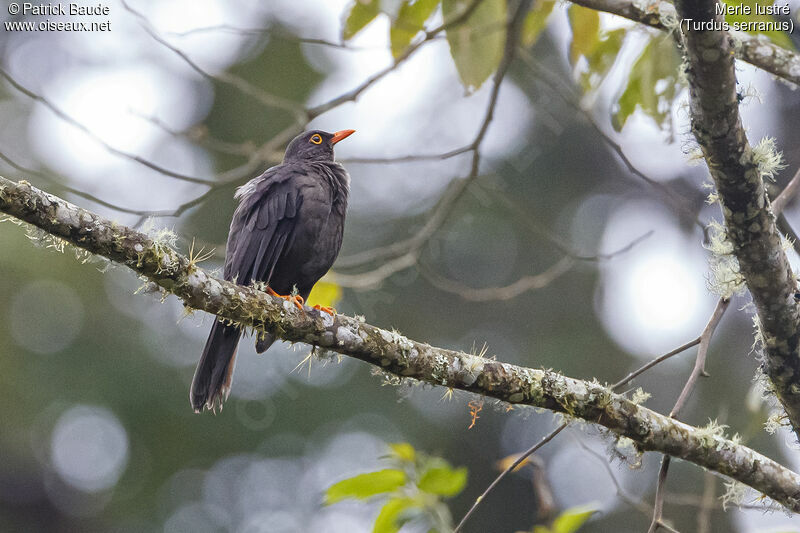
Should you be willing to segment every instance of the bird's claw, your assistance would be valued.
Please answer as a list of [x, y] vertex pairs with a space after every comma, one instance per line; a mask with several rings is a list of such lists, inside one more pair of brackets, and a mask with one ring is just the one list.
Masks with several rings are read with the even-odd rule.
[[322, 306], [318, 304], [313, 306], [313, 308], [320, 311], [320, 312], [324, 312], [332, 316], [336, 315], [337, 313], [336, 309], [328, 306]]
[[291, 302], [293, 302], [298, 309], [302, 310], [305, 302], [303, 298], [301, 296], [297, 295], [292, 295], [294, 296], [287, 296], [286, 299]]
[[281, 295], [276, 292], [271, 288], [267, 287], [267, 293], [272, 296], [281, 298], [286, 300], [295, 304], [298, 309], [302, 310], [305, 302], [301, 296], [297, 295]]

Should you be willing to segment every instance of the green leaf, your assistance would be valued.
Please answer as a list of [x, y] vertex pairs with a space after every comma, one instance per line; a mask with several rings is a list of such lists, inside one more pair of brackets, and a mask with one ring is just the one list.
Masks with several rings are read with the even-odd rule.
[[324, 504], [329, 505], [348, 498], [366, 499], [378, 494], [394, 491], [406, 483], [406, 474], [402, 470], [392, 469], [386, 469], [359, 475], [341, 481], [334, 484], [327, 489]]
[[538, 39], [541, 33], [544, 29], [555, 4], [555, 0], [536, 0], [530, 11], [526, 16], [523, 21], [521, 32], [521, 41], [524, 47], [531, 47]]
[[[463, 85], [468, 89], [480, 87], [496, 69], [502, 58], [505, 38], [506, 0], [482, 0], [467, 19], [447, 29], [446, 34], [452, 56]], [[473, 0], [442, 0], [442, 9], [445, 22], [455, 19], [471, 5]]]
[[407, 498], [392, 498], [384, 505], [376, 519], [373, 529], [373, 533], [397, 533], [405, 521], [402, 515], [410, 508], [415, 506], [414, 500]]
[[380, 14], [380, 0], [356, 0], [352, 6], [345, 20], [342, 36], [344, 40], [348, 40], [352, 38]]
[[439, 3], [439, 0], [404, 0], [400, 8], [396, 18], [391, 25], [390, 34], [390, 39], [392, 55], [396, 58], [402, 54], [407, 48], [415, 36], [423, 29], [425, 21], [429, 18]]
[[617, 101], [616, 110], [612, 117], [612, 122], [615, 129], [619, 132], [638, 107], [661, 127], [670, 122], [672, 103], [680, 87], [678, 76], [680, 60], [670, 37], [656, 36], [650, 40], [632, 67], [626, 88]]
[[461, 492], [466, 485], [467, 477], [467, 469], [463, 467], [455, 470], [447, 466], [428, 468], [423, 474], [419, 481], [418, 486], [422, 491], [443, 496], [453, 496]]
[[551, 529], [552, 533], [574, 533], [598, 510], [592, 505], [583, 505], [567, 509], [560, 514], [554, 521]]
[[[596, 11], [572, 4], [568, 12], [572, 36], [570, 48], [570, 61], [579, 77], [580, 85], [584, 92], [589, 92], [599, 87], [608, 72], [614, 64], [618, 56], [626, 35], [626, 30], [622, 29], [613, 30], [608, 32], [601, 32], [599, 15]], [[585, 57], [585, 63], [579, 61]]]
[[589, 92], [598, 88], [608, 72], [617, 60], [621, 48], [626, 35], [626, 30], [622, 29], [617, 29], [603, 34], [601, 39], [587, 57], [588, 69], [580, 74], [580, 80], [581, 86], [584, 92]]
[[570, 61], [572, 65], [575, 65], [581, 56], [588, 57], [594, 50], [597, 45], [600, 41], [599, 34], [600, 25], [599, 14], [594, 10], [585, 8], [574, 4], [569, 7], [568, 13], [570, 25], [572, 32], [572, 41], [570, 47]]
[[[725, 17], [725, 21], [729, 23], [732, 28], [741, 30], [754, 35], [761, 34], [765, 35], [774, 43], [784, 48], [794, 51], [796, 49], [791, 39], [788, 34], [782, 31], [772, 30], [759, 31], [758, 26], [768, 22], [773, 24], [776, 19], [770, 15], [755, 15], [756, 4], [760, 7], [772, 6], [775, 0], [745, 0], [741, 1], [733, 0], [725, 3], [729, 6], [746, 6], [750, 8], [750, 15], [736, 14], [730, 13], [726, 11]], [[753, 23], [754, 21], [755, 25], [743, 25], [743, 23]]]
[[416, 454], [414, 447], [408, 443], [393, 443], [389, 445], [391, 450], [394, 456], [404, 461], [409, 462], [414, 462]]

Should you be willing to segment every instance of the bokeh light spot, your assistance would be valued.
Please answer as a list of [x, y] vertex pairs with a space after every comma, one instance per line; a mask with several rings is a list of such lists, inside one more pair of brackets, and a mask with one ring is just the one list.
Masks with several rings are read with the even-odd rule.
[[84, 492], [98, 492], [112, 488], [117, 482], [128, 462], [129, 448], [127, 433], [117, 417], [107, 409], [82, 405], [71, 408], [61, 415], [53, 431], [51, 443], [51, 458], [53, 466], [61, 478], [72, 487]]

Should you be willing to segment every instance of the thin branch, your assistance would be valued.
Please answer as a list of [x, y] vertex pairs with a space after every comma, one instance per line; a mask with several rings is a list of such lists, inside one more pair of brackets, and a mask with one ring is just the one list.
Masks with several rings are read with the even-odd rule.
[[[343, 94], [324, 104], [301, 111], [294, 109], [295, 121], [251, 154], [250, 160], [245, 164], [220, 174], [217, 178], [223, 185], [237, 183], [251, 178], [254, 173], [262, 168], [264, 163], [274, 157], [275, 151], [294, 136], [302, 131], [312, 119], [345, 103], [354, 100], [375, 83], [396, 69], [424, 44], [433, 40], [442, 32], [466, 20], [482, 0], [473, 0], [462, 12], [443, 24], [427, 32], [424, 40], [408, 48], [404, 54], [396, 59], [394, 64], [377, 72], [356, 88]], [[155, 211], [144, 213], [136, 227], [148, 217], [176, 217], [205, 200], [221, 184], [211, 181], [212, 188], [201, 195], [180, 205], [176, 209], [168, 211]], [[357, 286], [370, 286], [380, 283], [381, 280], [402, 268], [403, 260], [408, 260], [408, 256], [401, 258], [397, 256], [402, 254], [393, 254], [396, 258], [392, 265], [399, 269], [391, 272], [391, 268], [377, 269], [373, 272], [363, 274], [361, 280], [353, 279], [348, 281]], [[184, 53], [151, 31], [149, 23], [145, 17], [126, 5], [129, 11], [143, 22], [143, 26], [153, 38], [177, 54], [201, 75], [212, 76], [200, 68]], [[247, 84], [249, 87], [238, 87], [246, 92], [259, 94], [263, 97], [270, 97], [244, 80], [239, 81], [228, 79], [227, 81], [236, 85]], [[452, 157], [461, 153], [461, 149], [457, 149], [443, 156]], [[400, 252], [405, 255], [413, 250], [410, 246]], [[283, 106], [281, 102], [274, 101], [274, 105]]]
[[305, 44], [322, 46], [339, 50], [355, 52], [361, 51], [380, 50], [386, 49], [381, 46], [356, 46], [340, 42], [331, 41], [326, 39], [302, 37], [295, 35], [279, 26], [270, 26], [262, 28], [243, 28], [227, 24], [219, 24], [217, 25], [194, 28], [184, 31], [179, 32], [175, 31], [166, 32], [167, 35], [178, 37], [185, 37], [198, 34], [207, 33], [229, 33], [237, 35], [250, 35], [265, 36], [271, 38], [275, 37], [283, 41], [294, 42]]
[[[386, 259], [398, 259], [395, 264], [407, 264], [412, 257], [416, 261], [422, 248], [444, 223], [457, 202], [467, 190], [468, 186], [478, 178], [481, 159], [480, 149], [493, 118], [501, 86], [516, 53], [522, 19], [528, 0], [524, 0], [519, 3], [519, 8], [509, 15], [503, 56], [493, 78], [493, 84], [484, 116], [474, 139], [470, 145], [452, 151], [443, 155], [450, 157], [463, 153], [472, 152], [470, 171], [466, 177], [452, 181], [421, 229], [411, 238], [388, 245], [340, 259], [335, 263], [338, 268], [351, 268]], [[481, 0], [472, 2], [468, 8], [461, 15], [426, 34], [433, 35], [467, 17]], [[387, 269], [379, 267], [363, 275], [372, 280], [381, 281], [387, 277], [384, 273], [392, 274], [398, 270]], [[414, 49], [413, 44], [405, 54]], [[426, 41], [421, 41], [418, 46]]]
[[[603, 466], [616, 489], [618, 496], [626, 503], [646, 516], [650, 516], [652, 512], [652, 508], [641, 500], [635, 498], [626, 491], [616, 478], [606, 458], [599, 453], [588, 446], [580, 439], [576, 438], [576, 442], [588, 453], [597, 459]], [[665, 522], [659, 521], [659, 527], [665, 530], [669, 533], [680, 533]]]
[[578, 98], [573, 92], [573, 88], [562, 83], [559, 78], [537, 60], [529, 50], [523, 48], [520, 53], [521, 58], [536, 74], [535, 80], [549, 89], [551, 93], [559, 98], [576, 111], [582, 115], [593, 129], [617, 156], [629, 172], [656, 190], [665, 202], [694, 222], [705, 234], [707, 225], [700, 221], [686, 198], [663, 183], [652, 178], [635, 166], [624, 151], [621, 145], [608, 134], [596, 121], [590, 112], [583, 107]]
[[389, 73], [395, 70], [412, 56], [424, 45], [437, 37], [440, 33], [465, 21], [473, 12], [483, 0], [472, 0], [463, 11], [434, 29], [426, 31], [424, 39], [408, 47], [401, 55], [396, 58], [392, 64], [372, 75], [354, 89], [315, 107], [308, 109], [307, 113], [309, 118], [312, 119], [344, 103], [355, 100], [366, 90]]
[[529, 458], [529, 463], [532, 468], [532, 487], [536, 501], [537, 517], [540, 521], [549, 521], [553, 519], [557, 511], [557, 509], [551, 485], [548, 479], [545, 461], [532, 454]]
[[[796, 253], [800, 254], [800, 238], [791, 225], [783, 212], [786, 206], [796, 195], [798, 188], [800, 188], [800, 168], [790, 181], [771, 203], [772, 210], [777, 219], [777, 227], [784, 236], [791, 241], [792, 246]], [[768, 192], [772, 192], [770, 187]]]
[[[418, 256], [421, 249], [446, 221], [453, 208], [472, 182], [478, 179], [481, 159], [480, 148], [492, 122], [500, 93], [500, 87], [516, 54], [520, 28], [528, 0], [524, 0], [519, 3], [519, 7], [508, 19], [505, 45], [502, 58], [494, 74], [492, 89], [483, 119], [473, 141], [469, 145], [444, 154], [444, 158], [470, 152], [472, 156], [469, 172], [465, 178], [455, 180], [450, 183], [426, 222], [413, 237], [386, 246], [377, 248], [339, 259], [335, 265], [339, 268], [352, 268], [388, 258]], [[469, 16], [481, 0], [472, 2], [461, 15], [429, 32], [427, 36], [433, 35]], [[377, 269], [367, 274], [377, 278]], [[406, 53], [415, 48], [412, 46]]]
[[796, 195], [800, 186], [800, 169], [798, 169], [792, 178], [777, 197], [772, 201], [771, 206], [773, 214], [777, 216], [781, 214], [786, 206]]
[[649, 238], [654, 234], [654, 230], [649, 230], [619, 249], [611, 252], [588, 254], [580, 253], [562, 242], [561, 238], [552, 233], [532, 217], [530, 212], [501, 191], [494, 189], [483, 189], [503, 204], [504, 209], [517, 215], [519, 221], [526, 226], [532, 233], [545, 239], [561, 253], [577, 261], [591, 262], [609, 260], [621, 254], [626, 253], [643, 241]]
[[459, 296], [465, 300], [476, 302], [503, 301], [512, 299], [526, 292], [543, 288], [549, 285], [571, 269], [575, 262], [573, 258], [565, 256], [541, 273], [536, 275], [527, 275], [508, 285], [500, 287], [474, 288], [445, 277], [431, 269], [420, 265], [420, 272], [432, 285], [439, 289]]
[[49, 174], [42, 171], [29, 168], [18, 163], [2, 152], [0, 152], [0, 159], [13, 168], [28, 176], [36, 176], [52, 185], [58, 186], [66, 192], [85, 199], [102, 206], [122, 213], [142, 215], [148, 212], [145, 210], [138, 210], [117, 205], [99, 198], [91, 194], [72, 187], [65, 184], [66, 179], [62, 177]]
[[697, 533], [711, 533], [712, 513], [714, 509], [716, 486], [716, 477], [710, 472], [705, 472], [703, 477], [704, 479], [704, 486], [702, 496], [700, 503], [700, 508], [697, 515]]
[[[423, 264], [419, 265], [421, 274], [433, 285], [439, 289], [459, 296], [468, 301], [481, 302], [510, 300], [526, 292], [543, 288], [548, 286], [570, 270], [578, 260], [586, 261], [597, 260], [609, 260], [620, 254], [626, 253], [638, 244], [652, 235], [654, 231], [649, 231], [620, 249], [613, 252], [591, 256], [582, 256], [569, 251], [566, 246], [559, 243], [556, 245], [567, 254], [544, 271], [536, 275], [527, 275], [508, 285], [499, 287], [474, 288], [457, 281], [448, 278], [427, 267]], [[547, 237], [556, 242], [552, 236]]]
[[667, 476], [671, 457], [668, 455], [664, 455], [661, 462], [657, 479], [656, 491], [652, 518], [648, 533], [653, 533], [660, 527], [663, 520], [663, 508], [664, 502], [665, 484]]
[[39, 228], [63, 244], [68, 243], [128, 267], [166, 291], [179, 297], [190, 308], [212, 313], [239, 325], [269, 332], [284, 340], [310, 344], [364, 361], [403, 379], [414, 379], [478, 394], [510, 403], [544, 408], [604, 426], [617, 435], [631, 438], [641, 451], [655, 451], [676, 456], [744, 483], [793, 511], [800, 512], [800, 476], [770, 459], [741, 444], [670, 418], [639, 405], [599, 384], [568, 377], [551, 371], [522, 367], [462, 352], [431, 346], [344, 315], [331, 316], [308, 308], [298, 309], [282, 299], [269, 296], [256, 288], [241, 286], [215, 278], [162, 242], [154, 242], [147, 236], [35, 188], [26, 182], [15, 183], [0, 177], [0, 211]]
[[396, 273], [407, 269], [417, 265], [419, 252], [415, 249], [405, 254], [387, 261], [370, 271], [358, 274], [347, 274], [337, 271], [334, 276], [336, 283], [344, 287], [356, 289], [365, 289], [374, 288], [378, 286], [387, 278]]
[[164, 175], [187, 182], [205, 185], [212, 185], [216, 182], [212, 180], [202, 179], [171, 171], [135, 154], [130, 153], [116, 148], [108, 143], [86, 126], [69, 115], [43, 96], [37, 94], [29, 90], [16, 80], [5, 70], [0, 67], [0, 75], [4, 78], [17, 90], [31, 99], [40, 103], [46, 107], [58, 117], [84, 133], [111, 153], [138, 163]]
[[263, 105], [284, 110], [293, 114], [299, 120], [306, 120], [306, 112], [301, 104], [270, 94], [241, 77], [229, 72], [223, 72], [213, 75], [203, 69], [184, 52], [170, 43], [159, 35], [145, 16], [131, 7], [125, 0], [121, 0], [125, 9], [139, 20], [141, 27], [157, 42], [175, 54], [194, 71], [206, 79], [219, 81], [235, 88], [242, 93], [255, 99]]
[[247, 163], [218, 175], [220, 181], [215, 183], [205, 192], [179, 205], [173, 210], [147, 211], [141, 214], [141, 218], [133, 227], [139, 227], [147, 218], [178, 217], [188, 210], [202, 203], [209, 197], [224, 188], [236, 186], [246, 179], [250, 179], [253, 173], [261, 169], [268, 160], [261, 154], [274, 152], [277, 146], [281, 146], [299, 132], [297, 124], [291, 124], [262, 145], [251, 157]]
[[[496, 478], [493, 482], [473, 504], [459, 524], [461, 528], [469, 517], [486, 496], [503, 477], [543, 445], [548, 442], [569, 425], [564, 423], [543, 438], [541, 442], [522, 454], [519, 458]], [[698, 338], [675, 349], [661, 356], [656, 358], [619, 381], [610, 387], [610, 390], [617, 392], [635, 378], [651, 368], [673, 356], [683, 352], [692, 347], [700, 343], [703, 337], [702, 334]], [[664, 527], [668, 528], [659, 517], [657, 522], [660, 527]]]
[[[730, 299], [720, 298], [709, 320], [700, 337], [700, 341], [694, 367], [669, 415], [671, 419], [676, 417], [685, 405], [688, 398], [693, 391], [700, 376], [707, 375], [705, 371], [705, 364], [712, 337], [730, 303]], [[662, 519], [665, 488], [665, 484], [670, 462], [670, 455], [664, 455], [659, 472], [656, 491], [653, 518], [650, 526], [649, 533], [653, 533], [659, 528]]]
[[701, 343], [701, 337], [697, 337], [697, 338], [682, 345], [650, 361], [636, 370], [630, 373], [612, 386], [615, 391], [633, 381], [637, 377], [658, 364]]
[[474, 142], [465, 146], [445, 152], [434, 154], [414, 154], [401, 156], [383, 157], [352, 157], [340, 159], [338, 160], [343, 163], [368, 164], [388, 164], [412, 162], [432, 160], [445, 160], [463, 154], [471, 152], [473, 149]]
[[257, 147], [254, 142], [249, 141], [238, 143], [224, 141], [213, 138], [209, 135], [208, 128], [203, 125], [198, 124], [191, 127], [186, 131], [179, 131], [174, 129], [157, 117], [143, 114], [135, 110], [131, 110], [132, 114], [153, 125], [168, 134], [174, 137], [182, 137], [194, 143], [198, 143], [208, 149], [214, 151], [226, 154], [247, 157], [252, 157], [257, 150]]
[[522, 454], [509, 466], [501, 472], [476, 500], [453, 531], [453, 533], [459, 533], [465, 524], [480, 504], [499, 482], [509, 473], [515, 469], [527, 459], [527, 458], [554, 438], [567, 427], [567, 423], [563, 423], [533, 446]]
[[716, 306], [708, 323], [702, 333], [693, 369], [678, 398], [669, 416], [675, 418], [685, 406], [686, 402], [693, 391], [699, 378], [707, 375], [705, 368], [705, 364], [712, 337], [717, 327], [730, 303], [730, 299], [720, 298]]

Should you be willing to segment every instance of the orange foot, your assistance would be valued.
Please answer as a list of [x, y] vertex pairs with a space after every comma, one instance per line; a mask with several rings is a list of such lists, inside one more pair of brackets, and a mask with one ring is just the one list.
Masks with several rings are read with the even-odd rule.
[[313, 308], [322, 312], [328, 313], [330, 315], [334, 316], [337, 312], [334, 308], [317, 304], [317, 305], [313, 306]]
[[292, 302], [296, 305], [298, 309], [302, 310], [305, 302], [301, 296], [297, 295], [281, 295], [276, 292], [271, 288], [267, 287], [267, 293], [273, 296], [285, 299], [286, 300]]

